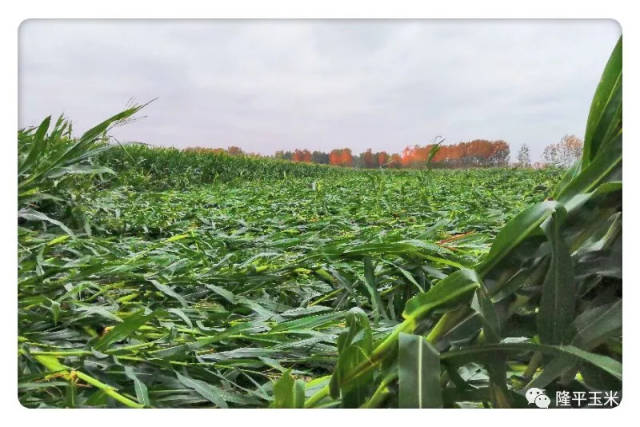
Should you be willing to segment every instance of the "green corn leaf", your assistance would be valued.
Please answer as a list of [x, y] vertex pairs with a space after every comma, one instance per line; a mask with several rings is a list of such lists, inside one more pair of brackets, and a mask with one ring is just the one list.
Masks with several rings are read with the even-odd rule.
[[417, 295], [409, 300], [406, 304], [403, 316], [406, 319], [417, 319], [422, 317], [432, 310], [436, 308], [459, 303], [459, 302], [471, 297], [474, 290], [480, 286], [479, 279], [474, 271], [465, 269], [453, 273], [439, 282], [426, 292]]
[[[613, 175], [613, 172], [617, 170], [621, 167], [622, 159], [622, 134], [621, 132], [614, 137], [611, 143], [599, 151], [593, 160], [583, 169], [581, 173], [563, 188], [556, 196], [561, 203], [565, 203], [574, 196], [584, 193], [595, 191], [602, 185], [607, 182], [607, 178]], [[621, 178], [614, 175], [612, 180], [617, 181]]]
[[176, 300], [184, 307], [188, 306], [187, 301], [179, 294], [173, 290], [170, 286], [163, 284], [158, 281], [154, 279], [148, 279], [149, 282], [153, 284], [153, 286], [161, 292], [170, 297]]
[[536, 388], [544, 388], [556, 379], [571, 370], [574, 369], [577, 363], [576, 359], [564, 356], [556, 356], [547, 363], [540, 374], [526, 385], [523, 389]]
[[488, 341], [488, 342], [497, 343], [500, 339], [501, 328], [499, 319], [492, 302], [486, 292], [482, 287], [477, 288], [472, 301], [471, 302], [471, 307], [479, 316], [482, 321], [484, 334]]
[[20, 175], [24, 174], [37, 167], [37, 163], [41, 158], [41, 154], [45, 148], [46, 141], [45, 138], [46, 133], [50, 125], [51, 116], [47, 116], [39, 126], [35, 133], [29, 152], [24, 161], [19, 163], [19, 167], [18, 170]]
[[372, 333], [367, 316], [361, 309], [353, 308], [347, 315], [346, 321], [348, 329], [338, 337], [337, 344], [339, 354], [337, 363], [329, 385], [332, 397], [342, 399], [343, 406], [352, 408], [357, 407], [364, 403], [371, 388], [371, 382], [373, 373], [369, 371], [355, 378], [350, 378], [351, 373], [368, 360], [373, 349]]
[[364, 282], [370, 297], [375, 314], [378, 318], [381, 314], [384, 318], [388, 318], [384, 309], [380, 295], [377, 288], [373, 265], [370, 257], [364, 257]]
[[56, 178], [60, 177], [64, 175], [76, 175], [99, 174], [108, 174], [115, 175], [115, 172], [111, 169], [107, 167], [102, 167], [87, 165], [76, 165], [78, 164], [66, 167], [58, 168], [46, 175], [50, 178]]
[[274, 383], [273, 388], [274, 394], [274, 398], [272, 406], [276, 408], [303, 408], [305, 399], [305, 386], [303, 381], [294, 379], [291, 374], [291, 370], [289, 369], [284, 372], [278, 381]]
[[[496, 352], [492, 357], [487, 359], [485, 363], [489, 376], [489, 392], [493, 407], [498, 407], [503, 408], [512, 406], [508, 398], [507, 375], [506, 363], [507, 361], [506, 355], [502, 352]], [[494, 306], [484, 287], [480, 287], [476, 291], [470, 306], [476, 313], [482, 323], [483, 341], [489, 343], [499, 343], [501, 332], [501, 327], [499, 318]]]
[[57, 226], [61, 228], [64, 232], [73, 237], [74, 233], [66, 226], [61, 222], [57, 220], [52, 218], [41, 212], [28, 208], [23, 208], [18, 211], [18, 217], [26, 220], [35, 221], [44, 221]]
[[566, 217], [566, 211], [563, 207], [559, 206], [546, 223], [543, 228], [551, 246], [551, 262], [543, 284], [538, 319], [538, 332], [542, 343], [549, 344], [564, 344], [569, 336], [569, 326], [574, 319], [576, 300], [575, 282], [571, 257], [567, 246], [562, 236], [562, 226]]
[[530, 343], [511, 343], [504, 342], [497, 344], [480, 345], [459, 350], [452, 351], [441, 354], [441, 360], [459, 365], [477, 360], [479, 356], [486, 357], [490, 357], [497, 352], [538, 352], [555, 356], [564, 357], [578, 361], [589, 363], [595, 367], [604, 371], [619, 379], [622, 379], [622, 364], [618, 361], [607, 356], [588, 352], [571, 345], [565, 345], [559, 346]]
[[211, 385], [204, 381], [192, 378], [188, 376], [175, 372], [176, 376], [180, 382], [186, 387], [193, 390], [219, 408], [227, 408], [228, 406], [226, 402], [223, 398], [218, 388]]
[[120, 402], [126, 406], [133, 408], [141, 408], [143, 405], [128, 398], [117, 392], [115, 388], [106, 384], [83, 372], [75, 370], [71, 371], [68, 367], [61, 364], [55, 356], [47, 355], [38, 355], [34, 358], [46, 368], [50, 371], [63, 377], [68, 380], [72, 380], [76, 377], [99, 390], [108, 396]]
[[128, 337], [143, 325], [158, 314], [157, 312], [153, 312], [147, 315], [144, 314], [144, 310], [141, 310], [128, 317], [121, 323], [117, 325], [111, 330], [98, 339], [94, 345], [94, 348], [99, 351], [104, 351], [112, 344], [118, 341], [120, 341]]
[[151, 407], [151, 402], [149, 398], [147, 386], [139, 379], [134, 369], [130, 366], [124, 366], [124, 371], [126, 376], [134, 382], [134, 387], [137, 399], [140, 403], [146, 407]]
[[490, 252], [482, 263], [476, 267], [479, 275], [483, 277], [506, 256], [531, 234], [537, 230], [540, 224], [553, 213], [556, 208], [557, 203], [554, 201], [546, 201], [534, 205], [522, 212], [505, 225], [503, 229], [500, 231], [492, 245]]
[[587, 167], [599, 151], [602, 144], [601, 138], [608, 127], [613, 115], [617, 109], [617, 104], [621, 102], [620, 98], [622, 87], [622, 38], [620, 38], [617, 43], [606, 65], [592, 101], [586, 127], [582, 161], [583, 169]]
[[398, 362], [399, 406], [403, 408], [442, 408], [442, 399], [440, 383], [440, 360], [438, 351], [422, 337], [416, 335], [401, 333], [398, 342], [399, 347]]
[[613, 303], [597, 307], [586, 311], [576, 318], [572, 325], [575, 330], [575, 334], [571, 343], [581, 348], [589, 349], [614, 333], [618, 332], [622, 327], [622, 300], [620, 299]]
[[79, 143], [86, 143], [86, 141], [92, 141], [106, 131], [110, 127], [114, 124], [126, 119], [130, 117], [139, 111], [151, 102], [154, 101], [150, 101], [143, 105], [134, 106], [116, 114], [85, 132], [79, 139]]

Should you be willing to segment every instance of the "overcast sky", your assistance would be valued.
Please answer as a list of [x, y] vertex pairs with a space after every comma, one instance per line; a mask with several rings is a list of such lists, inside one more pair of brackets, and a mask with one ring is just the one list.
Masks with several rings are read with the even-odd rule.
[[510, 142], [513, 161], [522, 143], [530, 145], [533, 160], [538, 160], [544, 147], [567, 134], [583, 135], [590, 101], [609, 54], [621, 32], [615, 21], [170, 21], [30, 21], [24, 22], [20, 29], [20, 128], [36, 124], [48, 115], [66, 114], [79, 132], [122, 110], [130, 99], [141, 102], [159, 98], [143, 110], [145, 118], [112, 131], [118, 139], [142, 141], [153, 145], [223, 147], [237, 145], [246, 151], [266, 154], [298, 148], [327, 151], [348, 146], [356, 153], [366, 150], [399, 152], [408, 145], [427, 144], [440, 134], [449, 144], [478, 138]]

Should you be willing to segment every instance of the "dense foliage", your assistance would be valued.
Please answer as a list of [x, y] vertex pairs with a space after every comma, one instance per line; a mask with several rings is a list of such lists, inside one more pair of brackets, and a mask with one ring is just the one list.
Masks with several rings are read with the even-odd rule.
[[[371, 149], [356, 155], [349, 148], [335, 149], [328, 153], [297, 149], [293, 151], [277, 151], [274, 156], [277, 159], [287, 160], [298, 163], [306, 163], [327, 164], [344, 167], [353, 167], [370, 169], [379, 168], [410, 168], [417, 169], [426, 168], [428, 162], [430, 167], [441, 168], [501, 167], [507, 166], [509, 162], [510, 151], [509, 144], [504, 141], [492, 141], [477, 139], [469, 142], [462, 142], [455, 144], [445, 144], [441, 141], [436, 144], [428, 144], [424, 146], [416, 145], [404, 149], [402, 153], [389, 154], [383, 151], [373, 153]], [[188, 148], [187, 151], [194, 151], [219, 153], [225, 151], [221, 149]], [[437, 145], [438, 149], [434, 150]]]
[[455, 168], [486, 167], [492, 167], [507, 166], [509, 161], [510, 149], [508, 144], [504, 141], [474, 140], [470, 142], [463, 142], [456, 144], [441, 144], [434, 150], [435, 145], [418, 146], [408, 147], [402, 152], [402, 167], [424, 167], [428, 161], [434, 167]]
[[[105, 147], [99, 134], [136, 112], [134, 108], [112, 118], [76, 140], [63, 131], [64, 121], [49, 131], [49, 124], [19, 133], [21, 223], [18, 230], [19, 398], [28, 407], [443, 407], [489, 407], [528, 406], [523, 394], [528, 387], [574, 391], [621, 390], [621, 44], [609, 61], [591, 107], [582, 160], [561, 176], [559, 170], [490, 169], [403, 171], [384, 170], [366, 171], [226, 155], [124, 146], [97, 153]], [[87, 154], [66, 157], [65, 163], [54, 161], [82, 142]], [[78, 167], [93, 178], [75, 183]], [[36, 156], [40, 166], [27, 168]], [[72, 210], [55, 208], [72, 202]]]
[[152, 188], [157, 189], [188, 188], [199, 185], [237, 181], [270, 181], [276, 179], [291, 179], [308, 177], [341, 176], [349, 171], [326, 165], [316, 165], [300, 164], [278, 159], [263, 158], [241, 155], [234, 155], [220, 151], [215, 152], [195, 150], [181, 151], [174, 148], [153, 148], [140, 144], [117, 146], [98, 155], [97, 162], [110, 168], [118, 174], [102, 185], [127, 185], [142, 189]]

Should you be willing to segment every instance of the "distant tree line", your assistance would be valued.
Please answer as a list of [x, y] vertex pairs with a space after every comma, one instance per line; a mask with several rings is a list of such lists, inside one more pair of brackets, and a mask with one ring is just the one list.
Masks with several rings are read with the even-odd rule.
[[556, 144], [547, 145], [543, 153], [543, 157], [546, 162], [551, 165], [561, 167], [570, 167], [576, 160], [581, 159], [583, 147], [583, 141], [574, 135], [566, 135]]
[[[508, 165], [510, 151], [509, 144], [501, 140], [495, 141], [482, 140], [478, 139], [470, 142], [462, 142], [457, 144], [445, 145], [440, 145], [430, 161], [432, 167], [455, 168], [478, 167], [491, 167], [504, 166]], [[417, 145], [413, 147], [406, 147], [402, 154], [402, 167], [423, 167], [427, 162], [434, 146], [434, 144], [421, 147]]]
[[581, 158], [583, 149], [583, 141], [575, 135], [564, 135], [558, 143], [547, 145], [543, 152], [543, 156], [544, 162], [536, 162], [532, 164], [530, 157], [530, 150], [527, 144], [522, 145], [518, 153], [516, 166], [521, 167], [532, 167], [536, 168], [552, 166], [553, 167], [569, 167]]
[[[423, 168], [428, 166], [435, 168], [505, 167], [509, 165], [510, 147], [508, 143], [502, 140], [493, 141], [478, 139], [472, 141], [446, 145], [436, 144], [407, 146], [401, 153], [374, 152], [371, 148], [355, 156], [349, 148], [334, 149], [329, 152], [296, 149], [292, 151], [277, 151], [273, 157], [284, 160], [301, 163], [327, 164], [344, 167], [351, 167], [371, 169], [378, 168]], [[582, 155], [582, 141], [574, 135], [565, 135], [558, 144], [551, 144], [546, 147], [543, 154], [545, 163], [535, 162], [533, 167], [544, 167], [549, 166], [568, 167]], [[220, 153], [260, 157], [258, 154], [246, 153], [236, 145], [226, 149], [194, 147], [185, 149], [185, 151]], [[523, 143], [518, 152], [516, 166], [523, 167], [532, 167], [529, 146]]]
[[[408, 147], [401, 153], [374, 152], [370, 149], [357, 155], [353, 154], [350, 148], [335, 149], [328, 153], [306, 150], [278, 151], [274, 154], [276, 158], [298, 162], [329, 164], [339, 166], [363, 168], [421, 168], [426, 166], [429, 154], [434, 144], [423, 146], [416, 145], [412, 147]], [[441, 145], [431, 161], [432, 166], [448, 168], [507, 166], [510, 152], [508, 143], [500, 141], [475, 140], [452, 145]]]

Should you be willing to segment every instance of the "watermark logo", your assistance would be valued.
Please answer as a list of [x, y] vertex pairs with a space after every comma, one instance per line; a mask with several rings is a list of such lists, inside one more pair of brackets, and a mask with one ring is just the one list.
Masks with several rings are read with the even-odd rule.
[[[595, 408], [595, 407], [610, 408], [618, 406], [621, 399], [619, 391], [568, 391], [564, 390], [555, 392], [555, 401], [553, 406], [557, 408], [580, 408], [584, 407]], [[533, 404], [539, 408], [550, 408], [552, 399], [546, 395], [544, 389], [536, 388], [531, 388], [526, 391], [525, 396], [529, 405]]]
[[557, 391], [556, 393], [555, 406], [559, 408], [566, 407], [588, 407], [592, 408], [597, 407], [603, 407], [612, 408], [618, 406], [621, 398], [618, 391], [608, 390], [610, 391], [576, 391], [572, 392], [566, 391]]
[[547, 408], [551, 405], [551, 400], [545, 393], [543, 389], [535, 388], [531, 388], [527, 390], [525, 395], [529, 405], [534, 404], [539, 408]]

